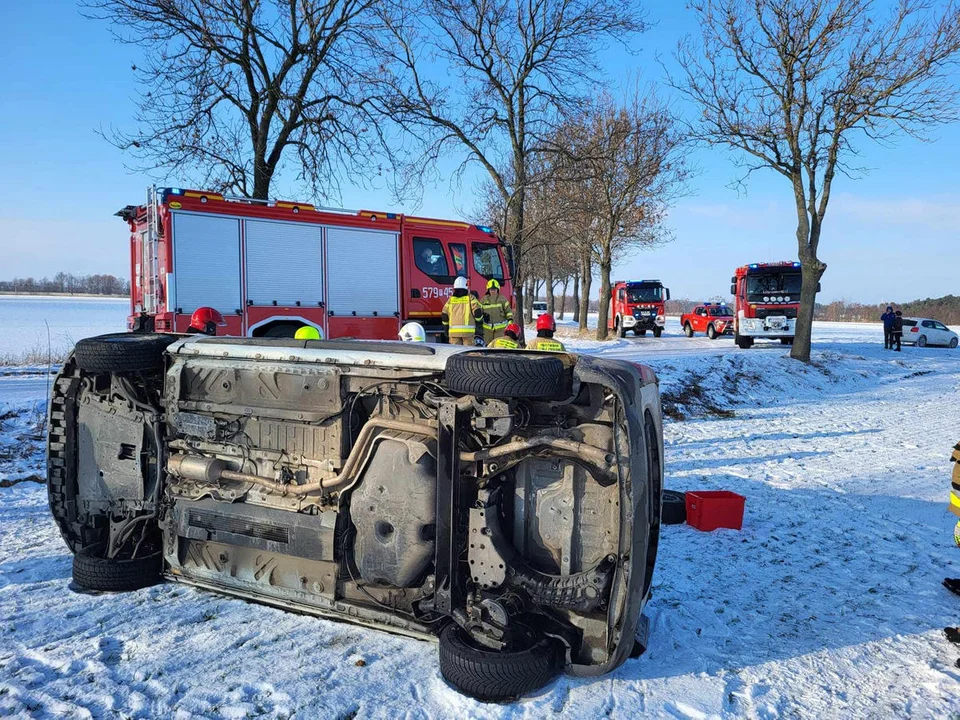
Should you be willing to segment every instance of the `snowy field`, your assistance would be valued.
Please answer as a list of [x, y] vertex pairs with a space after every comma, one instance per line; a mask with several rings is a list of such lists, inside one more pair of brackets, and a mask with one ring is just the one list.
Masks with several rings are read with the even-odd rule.
[[31, 356], [35, 359], [46, 357], [48, 350], [48, 326], [50, 352], [55, 356], [68, 351], [81, 338], [112, 332], [126, 331], [126, 320], [130, 308], [129, 299], [123, 298], [64, 297], [0, 295], [0, 360], [11, 362]]
[[[944, 575], [960, 576], [960, 552], [952, 542], [953, 517], [946, 511], [950, 449], [960, 436], [960, 350], [905, 348], [901, 354], [882, 350], [878, 325], [817, 324], [813, 365], [792, 362], [778, 343], [738, 351], [729, 340], [683, 339], [676, 323], [660, 338], [568, 342], [579, 351], [647, 362], [659, 372], [668, 420], [665, 429], [667, 486], [674, 489], [729, 489], [747, 496], [744, 530], [701, 533], [688, 526], [664, 527], [649, 610], [651, 632], [648, 652], [609, 675], [592, 679], [561, 677], [537, 694], [510, 705], [483, 705], [462, 697], [441, 681], [435, 645], [339, 623], [294, 615], [170, 583], [125, 595], [91, 596], [70, 591], [71, 559], [48, 513], [45, 489], [28, 481], [0, 491], [0, 713], [20, 717], [405, 718], [527, 717], [808, 718], [942, 718], [960, 715], [960, 650], [946, 642], [941, 628], [960, 623], [960, 600], [939, 585]], [[0, 372], [0, 483], [44, 472], [40, 430], [46, 379], [38, 374]]]

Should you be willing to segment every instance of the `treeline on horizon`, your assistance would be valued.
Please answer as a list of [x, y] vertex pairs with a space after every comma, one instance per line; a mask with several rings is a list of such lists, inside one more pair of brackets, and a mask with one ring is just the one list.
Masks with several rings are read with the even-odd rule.
[[71, 273], [59, 272], [52, 278], [44, 277], [39, 279], [31, 278], [14, 278], [10, 280], [0, 280], [0, 292], [8, 292], [30, 294], [56, 293], [63, 294], [122, 295], [129, 295], [130, 289], [129, 281], [110, 274], [100, 274], [80, 275]]

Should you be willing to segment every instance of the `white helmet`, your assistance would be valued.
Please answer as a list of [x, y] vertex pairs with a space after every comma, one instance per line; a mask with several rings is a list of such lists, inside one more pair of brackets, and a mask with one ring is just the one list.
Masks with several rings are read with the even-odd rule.
[[455, 290], [466, 290], [468, 287], [468, 283], [466, 278], [462, 276], [458, 276], [455, 280], [453, 286]]
[[399, 339], [406, 342], [426, 342], [426, 334], [423, 326], [415, 322], [409, 322], [402, 326], [399, 333]]

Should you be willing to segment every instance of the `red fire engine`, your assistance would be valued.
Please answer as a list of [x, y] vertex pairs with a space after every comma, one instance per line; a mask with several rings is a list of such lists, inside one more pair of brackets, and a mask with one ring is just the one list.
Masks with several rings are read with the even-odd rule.
[[750, 348], [756, 338], [780, 339], [782, 344], [792, 344], [794, 336], [799, 307], [801, 284], [801, 266], [799, 262], [786, 261], [770, 263], [754, 263], [737, 268], [731, 280], [731, 292], [735, 298], [735, 342], [742, 349]]
[[306, 203], [229, 198], [212, 192], [151, 187], [144, 205], [128, 206], [116, 213], [130, 225], [131, 271], [131, 330], [185, 332], [194, 309], [205, 305], [220, 310], [227, 322], [223, 335], [290, 337], [303, 325], [315, 326], [323, 338], [396, 339], [400, 324], [417, 320], [434, 336], [442, 331], [440, 313], [458, 274], [468, 278], [471, 288], [483, 293], [489, 278], [501, 281], [503, 294], [514, 301], [505, 247], [490, 228], [461, 222], [414, 217], [395, 213], [318, 208]]
[[615, 281], [611, 293], [611, 307], [608, 316], [608, 328], [614, 329], [619, 337], [624, 337], [628, 330], [632, 330], [635, 335], [645, 335], [647, 330], [652, 330], [655, 337], [661, 336], [665, 322], [665, 301], [670, 299], [670, 291], [658, 280], [643, 280], [639, 281]]
[[680, 321], [686, 337], [692, 337], [697, 332], [703, 332], [711, 339], [716, 339], [721, 335], [734, 335], [734, 322], [733, 313], [728, 306], [722, 303], [706, 302], [694, 308], [693, 312], [682, 314]]

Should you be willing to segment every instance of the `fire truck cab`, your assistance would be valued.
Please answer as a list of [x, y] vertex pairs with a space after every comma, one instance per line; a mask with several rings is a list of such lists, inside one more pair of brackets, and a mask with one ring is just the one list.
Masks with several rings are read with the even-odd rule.
[[801, 266], [799, 262], [784, 261], [769, 263], [754, 263], [737, 268], [731, 282], [730, 292], [735, 299], [734, 335], [736, 344], [742, 349], [750, 348], [756, 338], [779, 339], [782, 344], [792, 344], [794, 336], [800, 301], [801, 281]]
[[396, 213], [319, 208], [305, 203], [230, 198], [216, 193], [172, 188], [149, 188], [145, 205], [127, 206], [116, 214], [129, 224], [131, 260], [131, 307], [128, 330], [185, 333], [193, 310], [205, 305], [221, 311], [227, 323], [222, 335], [290, 338], [304, 324], [317, 328], [322, 338], [396, 339], [400, 325], [409, 321], [419, 321], [434, 338], [442, 333], [441, 311], [457, 275], [466, 277], [472, 290], [482, 294], [490, 278], [501, 282], [501, 292], [513, 301], [509, 253], [490, 228], [463, 222], [414, 217]]
[[635, 281], [615, 281], [611, 293], [611, 308], [608, 314], [608, 328], [614, 330], [619, 337], [624, 337], [629, 329], [636, 335], [645, 335], [648, 330], [652, 330], [655, 337], [661, 337], [665, 322], [665, 301], [670, 299], [670, 292], [658, 279]]

